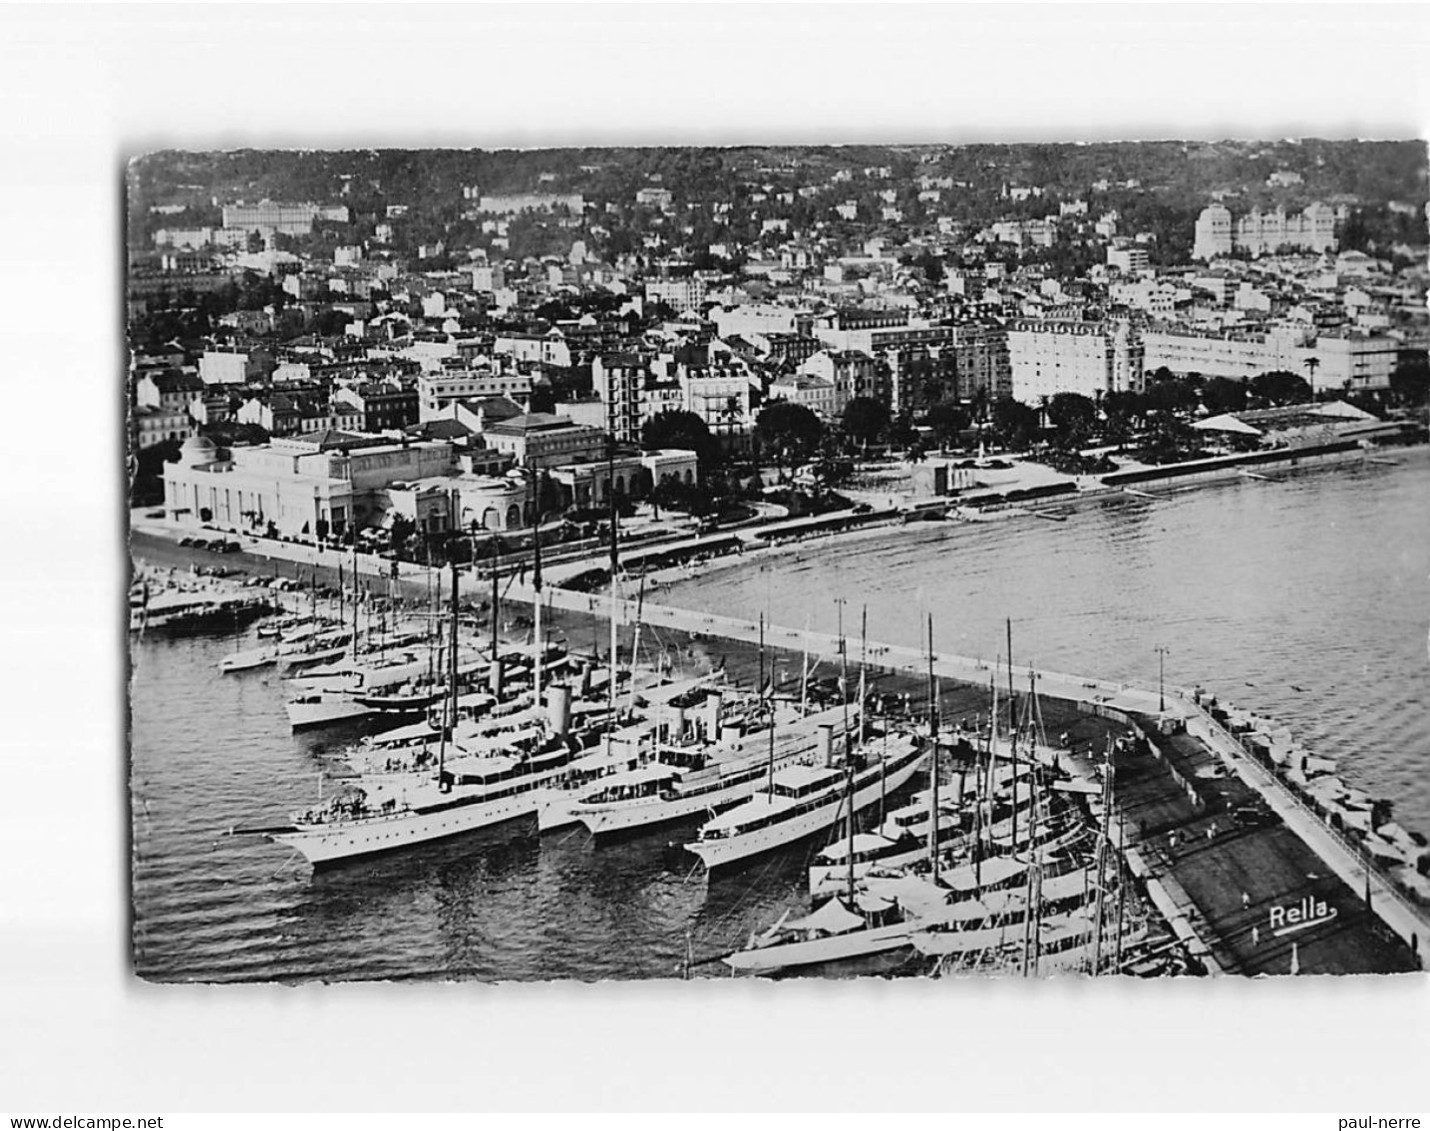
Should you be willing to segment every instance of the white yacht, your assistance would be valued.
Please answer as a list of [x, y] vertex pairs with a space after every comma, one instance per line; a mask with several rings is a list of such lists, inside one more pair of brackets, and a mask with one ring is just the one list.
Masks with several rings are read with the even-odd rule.
[[682, 735], [660, 745], [653, 758], [624, 771], [595, 779], [588, 790], [569, 803], [569, 814], [597, 837], [612, 836], [696, 816], [717, 814], [747, 800], [768, 782], [770, 772], [797, 763], [826, 758], [844, 713], [842, 708], [834, 708], [777, 725], [772, 749], [769, 726], [723, 734], [717, 741]]
[[713, 871], [831, 829], [837, 821], [862, 811], [905, 784], [927, 759], [927, 745], [912, 735], [901, 734], [883, 743], [866, 742], [855, 753], [854, 765], [791, 765], [775, 772], [766, 789], [759, 789], [747, 800], [704, 824], [696, 840], [684, 846]]

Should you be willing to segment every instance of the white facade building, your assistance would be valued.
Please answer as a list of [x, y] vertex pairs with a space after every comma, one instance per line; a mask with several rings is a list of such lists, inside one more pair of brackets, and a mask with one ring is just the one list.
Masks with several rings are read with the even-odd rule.
[[241, 353], [207, 351], [200, 357], [199, 368], [199, 376], [205, 385], [232, 384], [243, 384], [247, 378], [248, 355]]
[[697, 308], [707, 299], [707, 284], [702, 278], [692, 276], [666, 279], [647, 279], [645, 283], [645, 296], [648, 302], [664, 302], [681, 314]]
[[1066, 392], [1076, 393], [1092, 398], [1114, 391], [1142, 391], [1144, 380], [1143, 346], [1136, 332], [1126, 322], [1090, 323], [1027, 320], [1009, 323], [1007, 338], [1013, 398], [1028, 404], [1038, 404], [1042, 398]]
[[780, 377], [771, 383], [768, 395], [770, 400], [783, 400], [806, 407], [827, 421], [835, 419], [839, 414], [835, 386], [830, 380], [811, 374], [796, 373]]
[[1229, 255], [1233, 248], [1233, 223], [1230, 211], [1221, 204], [1213, 204], [1202, 210], [1196, 222], [1194, 244], [1192, 255], [1194, 259], [1209, 261], [1217, 257]]
[[480, 367], [464, 370], [452, 370], [434, 373], [424, 373], [416, 380], [419, 403], [419, 423], [451, 416], [450, 405], [455, 401], [472, 400], [485, 397], [506, 397], [524, 404], [529, 400], [533, 384], [531, 376], [514, 372], [504, 372], [495, 368]]
[[1253, 211], [1240, 219], [1236, 226], [1236, 246], [1254, 255], [1273, 254], [1284, 246], [1318, 253], [1336, 249], [1334, 211], [1327, 205], [1318, 202], [1310, 205], [1301, 213], [1288, 216], [1282, 208], [1266, 213]]

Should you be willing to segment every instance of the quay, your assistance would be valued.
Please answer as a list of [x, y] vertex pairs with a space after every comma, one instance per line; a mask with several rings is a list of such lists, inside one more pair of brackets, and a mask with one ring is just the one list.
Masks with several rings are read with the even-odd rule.
[[[1182, 689], [1113, 682], [1048, 671], [1034, 672], [1039, 696], [1070, 702], [1087, 715], [1129, 723], [1148, 738], [1153, 753], [1120, 756], [1115, 764], [1125, 825], [1122, 846], [1130, 868], [1191, 953], [1212, 973], [1393, 973], [1423, 969], [1422, 945], [1430, 935], [1430, 914], [1393, 887], [1285, 785], [1259, 765], [1189, 692]], [[748, 644], [758, 643], [762, 626], [742, 619], [645, 602], [640, 602], [641, 623]], [[828, 656], [838, 652], [837, 636], [767, 624], [763, 629], [765, 647]], [[928, 656], [913, 647], [869, 643], [870, 664], [915, 679], [928, 672]], [[937, 652], [933, 664], [934, 676], [980, 686], [997, 675], [986, 661]], [[551, 608], [599, 616], [609, 611], [609, 596], [547, 587], [542, 596]], [[1264, 824], [1239, 825], [1235, 813], [1253, 803], [1276, 817]], [[636, 600], [617, 600], [617, 621], [626, 626], [635, 624]], [[536, 596], [529, 585], [513, 585], [509, 597], [529, 603]]]

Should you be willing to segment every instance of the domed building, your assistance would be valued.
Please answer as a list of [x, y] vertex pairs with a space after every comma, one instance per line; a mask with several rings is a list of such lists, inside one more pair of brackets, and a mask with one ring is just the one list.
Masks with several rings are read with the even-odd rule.
[[190, 468], [206, 466], [219, 461], [222, 457], [222, 451], [211, 438], [197, 433], [188, 438], [181, 447], [178, 459], [178, 466]]

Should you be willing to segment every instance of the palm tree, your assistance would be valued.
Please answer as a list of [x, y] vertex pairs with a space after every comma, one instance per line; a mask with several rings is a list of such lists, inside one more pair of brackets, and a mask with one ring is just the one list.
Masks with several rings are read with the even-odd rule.
[[986, 423], [989, 407], [989, 394], [986, 386], [980, 386], [974, 390], [969, 402], [971, 414], [976, 424]]
[[739, 423], [743, 418], [739, 397], [733, 396], [727, 396], [724, 408], [720, 412], [720, 420], [725, 430], [727, 447], [732, 445], [733, 441], [731, 440]]
[[1309, 375], [1309, 382], [1311, 386], [1312, 396], [1314, 400], [1315, 392], [1314, 374], [1321, 364], [1318, 358], [1314, 356], [1308, 356], [1304, 363]]

